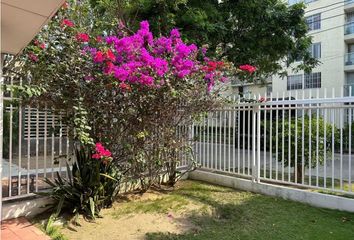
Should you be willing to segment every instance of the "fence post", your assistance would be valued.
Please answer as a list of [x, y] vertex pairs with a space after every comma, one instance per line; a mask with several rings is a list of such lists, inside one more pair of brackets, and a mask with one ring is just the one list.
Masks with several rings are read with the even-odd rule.
[[260, 111], [260, 105], [256, 103], [253, 107], [252, 128], [252, 182], [260, 182], [260, 137], [261, 139], [260, 132], [260, 126], [261, 122]]
[[2, 219], [2, 199], [3, 195], [2, 188], [2, 172], [3, 152], [3, 112], [4, 108], [3, 97], [3, 91], [4, 85], [3, 70], [2, 72], [3, 66], [4, 54], [1, 54], [0, 61], [0, 219]]

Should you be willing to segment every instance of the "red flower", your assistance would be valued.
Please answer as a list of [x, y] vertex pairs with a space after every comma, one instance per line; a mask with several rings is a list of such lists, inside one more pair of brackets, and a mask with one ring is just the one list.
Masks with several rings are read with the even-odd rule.
[[39, 58], [38, 60], [38, 56], [33, 53], [29, 53], [28, 55], [29, 59], [30, 59], [34, 62], [38, 62]]
[[108, 49], [106, 53], [106, 58], [114, 62], [116, 59], [115, 55], [114, 54], [111, 49]]
[[96, 153], [92, 155], [92, 158], [96, 159], [100, 159], [102, 157], [97, 153]]
[[106, 158], [110, 158], [112, 156], [111, 152], [103, 147], [102, 143], [96, 143], [96, 149], [95, 147], [96, 153], [92, 155], [92, 158], [97, 159]]
[[76, 36], [77, 41], [82, 42], [89, 42], [89, 38], [90, 39], [88, 34], [86, 33], [78, 33]]
[[60, 25], [62, 28], [67, 27], [74, 27], [74, 23], [68, 19], [64, 19], [61, 23], [61, 25]]
[[45, 49], [46, 47], [45, 43], [41, 43], [40, 46], [41, 49]]
[[96, 39], [96, 41], [100, 43], [101, 41], [102, 43], [102, 39], [103, 40], [101, 36], [97, 36]]
[[115, 66], [114, 65], [112, 62], [108, 61], [106, 64], [106, 68], [104, 68], [104, 72], [105, 74], [109, 74], [113, 72]]
[[62, 6], [63, 9], [67, 9], [69, 6], [69, 4], [65, 1]]
[[125, 83], [121, 83], [120, 82], [119, 87], [122, 91], [131, 91], [131, 86]]
[[266, 98], [264, 97], [260, 97], [259, 102], [266, 102]]
[[240, 68], [240, 70], [248, 72], [252, 74], [253, 73], [257, 70], [257, 68], [253, 66], [246, 64], [247, 65], [242, 65], [238, 68]]
[[224, 64], [225, 63], [221, 61], [215, 62], [217, 61], [208, 61], [207, 64], [207, 66], [203, 68], [204, 71], [209, 72], [213, 72], [217, 70], [218, 69], [222, 68]]
[[104, 56], [102, 52], [101, 51], [97, 51], [95, 54], [94, 58], [94, 62], [96, 63], [100, 63], [104, 61]]

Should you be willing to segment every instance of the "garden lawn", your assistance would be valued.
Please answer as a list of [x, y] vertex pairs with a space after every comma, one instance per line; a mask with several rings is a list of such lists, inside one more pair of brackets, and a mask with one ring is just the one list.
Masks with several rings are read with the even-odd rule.
[[72, 227], [60, 229], [62, 233], [69, 239], [142, 239], [146, 238], [150, 240], [161, 239], [198, 239], [202, 240], [211, 239], [215, 240], [226, 239], [254, 239], [271, 240], [278, 239], [291, 240], [300, 239], [323, 240], [327, 239], [334, 240], [340, 239], [347, 240], [354, 239], [354, 214], [350, 213], [316, 208], [307, 205], [285, 200], [208, 184], [195, 181], [181, 181], [174, 191], [164, 192], [150, 192], [138, 197], [134, 195], [128, 195], [117, 203], [112, 208], [103, 211], [103, 218], [97, 219], [95, 223], [90, 223], [82, 219], [78, 220], [81, 226], [75, 228], [75, 232]]

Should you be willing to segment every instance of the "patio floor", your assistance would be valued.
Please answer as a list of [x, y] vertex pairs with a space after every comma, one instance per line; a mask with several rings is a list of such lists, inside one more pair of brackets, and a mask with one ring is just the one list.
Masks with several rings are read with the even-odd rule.
[[14, 219], [2, 221], [1, 226], [1, 239], [4, 240], [49, 240], [51, 239], [47, 236], [32, 224], [25, 218], [21, 217], [21, 218]]

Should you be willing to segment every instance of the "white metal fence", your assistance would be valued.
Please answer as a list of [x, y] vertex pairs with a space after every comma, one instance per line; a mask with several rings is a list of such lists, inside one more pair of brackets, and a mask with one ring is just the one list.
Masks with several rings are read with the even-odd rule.
[[[66, 161], [69, 160], [71, 153], [71, 144], [67, 135], [67, 129], [62, 122], [62, 114], [55, 114], [50, 109], [33, 106], [25, 105], [18, 99], [14, 95], [11, 91], [5, 91], [3, 98], [3, 140], [2, 173], [1, 181], [2, 185], [2, 196], [4, 201], [25, 196], [31, 195], [35, 192], [48, 187], [42, 180], [47, 177], [54, 178], [57, 172], [65, 177], [66, 171]], [[23, 80], [15, 78], [4, 79], [4, 84], [9, 85], [21, 85]]]
[[[309, 95], [305, 96], [304, 92], [294, 92], [283, 95], [270, 96], [265, 102], [259, 102], [260, 97], [247, 98], [242, 101], [234, 97], [226, 107], [209, 112], [201, 122], [196, 123], [192, 126], [181, 126], [176, 133], [190, 136], [195, 142], [194, 152], [198, 162], [202, 168], [230, 174], [260, 182], [270, 182], [343, 193], [348, 194], [353, 194], [354, 164], [352, 158], [354, 147], [353, 137], [354, 133], [353, 121], [354, 117], [354, 98], [350, 87], [348, 97], [335, 96], [333, 91], [330, 98], [326, 93], [321, 97]], [[66, 171], [65, 163], [71, 157], [71, 144], [67, 135], [67, 130], [62, 123], [62, 118], [46, 108], [42, 109], [24, 105], [20, 102], [9, 92], [4, 92], [3, 123], [2, 194], [4, 200], [27, 196], [46, 187], [43, 183], [43, 178], [50, 177], [54, 178], [57, 171], [65, 177]], [[189, 161], [187, 155], [181, 154], [180, 159], [180, 166], [187, 166]], [[13, 79], [7, 79], [7, 84], [22, 84]]]
[[[334, 91], [332, 97], [314, 97], [304, 98], [305, 94], [294, 92], [286, 97], [272, 96], [264, 102], [258, 102], [259, 97], [232, 104], [224, 108], [209, 112], [201, 122], [194, 124], [195, 151], [200, 167], [222, 173], [232, 173], [236, 176], [248, 178], [258, 182], [271, 182], [279, 184], [285, 184], [300, 187], [352, 194], [353, 190], [352, 182], [354, 178], [354, 162], [352, 158], [354, 147], [352, 136], [354, 132], [354, 97], [334, 97]], [[298, 96], [303, 95], [299, 100]]]

